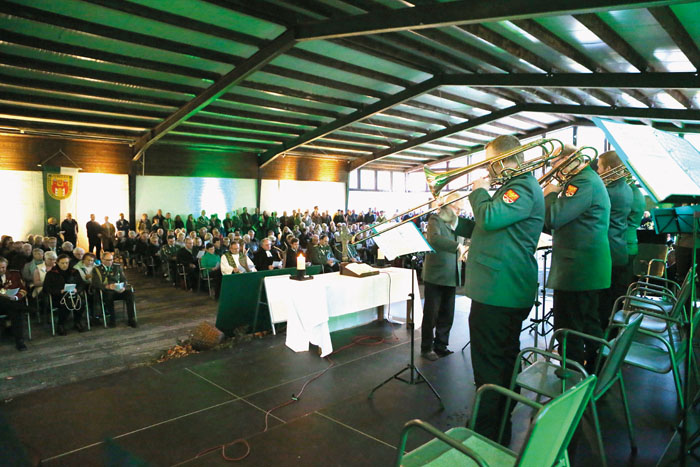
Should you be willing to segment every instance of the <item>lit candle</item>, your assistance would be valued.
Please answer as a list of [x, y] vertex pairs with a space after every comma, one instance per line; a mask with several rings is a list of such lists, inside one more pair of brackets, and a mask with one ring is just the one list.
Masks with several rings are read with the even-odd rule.
[[378, 248], [377, 255], [377, 260], [384, 260], [385, 258], [383, 253], [380, 248], [379, 250]]
[[298, 256], [297, 263], [297, 270], [300, 271], [304, 271], [306, 266], [305, 259], [302, 253]]

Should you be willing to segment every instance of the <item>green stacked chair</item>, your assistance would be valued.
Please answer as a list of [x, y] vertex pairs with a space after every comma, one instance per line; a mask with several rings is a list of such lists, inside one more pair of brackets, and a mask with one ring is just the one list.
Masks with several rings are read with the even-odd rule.
[[[402, 431], [396, 464], [398, 466], [545, 466], [569, 465], [567, 449], [594, 389], [596, 377], [591, 376], [565, 392], [546, 405], [539, 404], [507, 389], [494, 385], [483, 385], [477, 392], [474, 409], [470, 425], [472, 429], [459, 427], [451, 429], [444, 433], [426, 422], [419, 420], [413, 420], [407, 423]], [[482, 395], [486, 391], [496, 391], [505, 396], [529, 406], [537, 410], [530, 427], [522, 449], [517, 453], [476, 433], [473, 429]], [[415, 428], [421, 429], [436, 438], [408, 453], [404, 453], [409, 432]]]
[[[540, 356], [545, 358], [535, 361], [519, 372], [519, 364], [516, 364], [509, 389], [514, 390], [516, 386], [533, 392], [538, 395], [538, 400], [542, 397], [554, 399], [567, 390], [571, 386], [587, 378], [588, 374], [580, 364], [574, 361], [566, 361], [566, 343], [568, 336], [574, 336], [600, 343], [601, 349], [607, 349], [605, 363], [601, 365], [601, 357], [597, 363], [597, 381], [589, 403], [594, 426], [602, 465], [606, 465], [606, 460], [598, 414], [597, 403], [615, 383], [619, 384], [632, 452], [637, 450], [634, 438], [634, 431], [626, 395], [622, 373], [622, 365], [642, 322], [642, 317], [640, 316], [624, 327], [618, 338], [611, 342], [570, 329], [560, 329], [556, 331], [547, 351], [532, 347], [524, 349], [519, 353], [517, 362], [528, 362], [533, 357]], [[503, 416], [499, 438], [501, 438], [510, 409], [509, 401]], [[552, 351], [558, 337], [561, 343], [561, 356]]]

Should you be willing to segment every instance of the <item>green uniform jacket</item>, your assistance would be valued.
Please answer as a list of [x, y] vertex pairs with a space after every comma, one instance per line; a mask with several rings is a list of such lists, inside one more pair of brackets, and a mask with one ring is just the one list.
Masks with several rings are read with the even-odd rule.
[[627, 249], [628, 255], [635, 256], [638, 254], [638, 245], [637, 230], [640, 226], [646, 204], [644, 196], [639, 188], [633, 183], [630, 186], [633, 197], [631, 210], [627, 219], [627, 233], [626, 231]]
[[628, 217], [632, 208], [633, 196], [632, 191], [624, 178], [622, 178], [607, 185], [607, 189], [611, 204], [610, 219], [608, 234], [608, 239], [610, 247], [612, 266], [618, 266], [626, 265], [629, 259], [627, 248], [627, 227]]
[[461, 266], [457, 260], [458, 236], [469, 238], [474, 228], [474, 221], [458, 217], [458, 223], [454, 230], [438, 214], [434, 214], [429, 217], [427, 232], [427, 240], [434, 251], [426, 254], [423, 267], [422, 276], [424, 281], [438, 285], [456, 287], [461, 285]]
[[476, 189], [469, 196], [476, 223], [472, 236], [466, 267], [465, 294], [474, 300], [487, 305], [514, 308], [532, 307], [537, 291], [537, 264], [534, 254], [543, 228], [545, 211], [542, 191], [536, 179], [530, 174], [524, 174], [509, 180], [491, 197], [485, 189]]
[[120, 266], [116, 265], [112, 266], [108, 272], [107, 268], [102, 264], [101, 264], [93, 269], [92, 280], [92, 287], [95, 289], [105, 290], [106, 285], [123, 282], [127, 282], [127, 278]]
[[337, 261], [331, 249], [330, 245], [325, 246], [318, 245], [312, 246], [308, 249], [308, 260], [314, 265], [322, 265], [326, 264], [328, 260]]
[[608, 230], [610, 214], [610, 200], [602, 180], [591, 168], [587, 167], [571, 179], [558, 196], [553, 193], [546, 197], [546, 227], [552, 231], [553, 239], [553, 255], [551, 268], [546, 287], [556, 290], [575, 291], [597, 290], [609, 288], [611, 283], [611, 259], [608, 238]]

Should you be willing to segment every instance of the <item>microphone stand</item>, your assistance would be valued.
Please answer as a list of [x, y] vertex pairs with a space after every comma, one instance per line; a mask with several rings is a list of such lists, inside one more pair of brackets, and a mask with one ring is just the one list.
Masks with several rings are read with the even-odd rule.
[[[408, 364], [403, 368], [372, 389], [368, 396], [369, 400], [373, 398], [375, 391], [394, 379], [401, 381], [407, 384], [414, 385], [425, 382], [440, 404], [440, 408], [444, 410], [444, 405], [441, 397], [429, 380], [425, 377], [415, 365], [415, 332], [414, 315], [415, 293], [415, 284], [417, 280], [415, 260], [416, 262], [416, 257], [412, 255], [410, 260], [411, 268], [411, 292], [409, 295], [409, 309], [407, 313], [407, 326], [410, 331], [410, 359]], [[408, 379], [404, 379], [401, 375], [408, 370], [409, 374]]]

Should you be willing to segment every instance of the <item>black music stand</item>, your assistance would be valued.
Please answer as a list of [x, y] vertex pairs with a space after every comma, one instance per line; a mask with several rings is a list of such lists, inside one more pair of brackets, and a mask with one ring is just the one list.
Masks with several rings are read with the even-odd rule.
[[[680, 451], [678, 460], [682, 466], [686, 466], [688, 454], [698, 457], [692, 452], [700, 446], [700, 430], [690, 435], [688, 428], [689, 412], [694, 407], [690, 387], [692, 379], [694, 351], [693, 340], [696, 330], [693, 323], [694, 316], [698, 313], [696, 302], [696, 272], [697, 248], [693, 248], [693, 256], [691, 270], [691, 293], [690, 297], [691, 311], [688, 326], [688, 343], [686, 351], [686, 374], [682, 397], [684, 402], [684, 408], [682, 412], [682, 419], [679, 427], [680, 433]], [[652, 217], [657, 234], [668, 234], [693, 233], [693, 245], [698, 237], [698, 224], [700, 220], [700, 206], [684, 206], [676, 208], [656, 209], [652, 211]], [[687, 197], [684, 201], [691, 203], [700, 203], [700, 196], [697, 197]]]
[[[441, 409], [445, 409], [441, 397], [429, 380], [427, 379], [415, 365], [415, 335], [414, 312], [415, 288], [415, 284], [417, 280], [416, 267], [416, 256], [410, 255], [411, 275], [411, 292], [409, 295], [409, 307], [407, 313], [406, 324], [410, 331], [410, 359], [408, 364], [403, 368], [372, 389], [367, 398], [372, 399], [375, 391], [394, 379], [396, 379], [410, 385], [416, 385], [425, 382], [440, 404]], [[401, 375], [408, 370], [410, 378], [404, 379]]]

